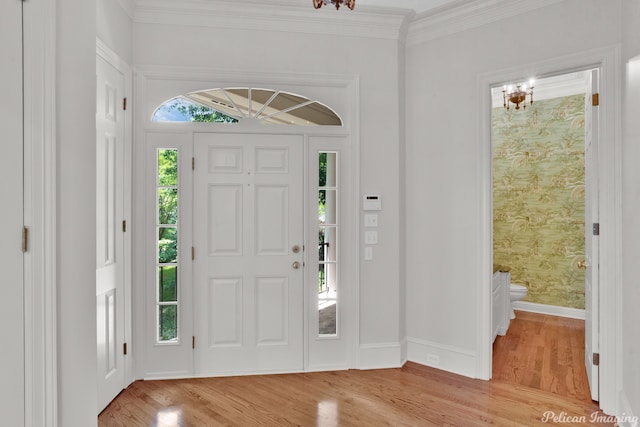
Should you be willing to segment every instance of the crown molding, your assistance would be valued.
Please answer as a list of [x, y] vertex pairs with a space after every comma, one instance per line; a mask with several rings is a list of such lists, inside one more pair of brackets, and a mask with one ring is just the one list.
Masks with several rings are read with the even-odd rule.
[[406, 9], [371, 7], [360, 7], [353, 12], [345, 8], [338, 11], [328, 6], [315, 11], [310, 2], [302, 3], [298, 0], [276, 0], [266, 3], [253, 0], [246, 1], [214, 0], [136, 0], [133, 18], [135, 23], [194, 26], [203, 27], [237, 29], [261, 31], [281, 31], [297, 33], [326, 34], [396, 40], [403, 38], [403, 26], [408, 18], [413, 16], [413, 11]]
[[418, 15], [410, 27], [407, 39], [407, 45], [412, 46], [474, 28], [551, 5], [564, 1], [565, 0], [475, 0], [468, 2], [462, 2], [456, 6], [428, 13]]
[[116, 0], [117, 2], [124, 11], [128, 16], [131, 19], [133, 19], [136, 6], [135, 0]]

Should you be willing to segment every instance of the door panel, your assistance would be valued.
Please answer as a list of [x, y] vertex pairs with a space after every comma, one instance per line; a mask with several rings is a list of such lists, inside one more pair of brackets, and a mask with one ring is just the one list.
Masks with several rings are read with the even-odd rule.
[[98, 397], [98, 413], [125, 387], [125, 373], [123, 348], [124, 338], [124, 235], [120, 225], [124, 215], [124, 111], [121, 104], [124, 96], [125, 80], [123, 75], [99, 56], [97, 56], [96, 69], [97, 75], [96, 140], [96, 206], [97, 210], [96, 227], [96, 287], [97, 309]]
[[0, 198], [2, 205], [3, 236], [0, 240], [0, 259], [2, 263], [2, 309], [0, 309], [0, 342], [2, 342], [2, 362], [0, 366], [0, 375], [3, 385], [0, 389], [0, 414], [2, 414], [2, 425], [13, 426], [25, 425], [24, 306], [24, 296], [23, 255], [21, 249], [21, 236], [23, 224], [23, 112], [22, 81], [23, 77], [22, 60], [22, 2], [17, 0], [0, 2], [0, 58], [2, 58], [2, 77], [0, 85], [3, 101], [0, 105], [0, 119], [2, 123], [2, 166], [0, 170]]
[[194, 178], [194, 243], [196, 255], [194, 265], [195, 373], [200, 375], [303, 370], [303, 255], [292, 251], [291, 247], [303, 244], [303, 137], [294, 135], [196, 134], [194, 138], [195, 159], [206, 159], [206, 165], [196, 166]]
[[599, 398], [599, 367], [594, 362], [594, 354], [599, 353], [599, 284], [598, 280], [599, 274], [599, 238], [593, 234], [593, 223], [598, 223], [598, 178], [597, 174], [598, 146], [598, 107], [592, 107], [592, 94], [598, 93], [598, 70], [591, 70], [590, 85], [591, 92], [586, 95], [585, 126], [585, 257], [586, 264], [585, 279], [585, 363], [592, 399], [598, 402]]

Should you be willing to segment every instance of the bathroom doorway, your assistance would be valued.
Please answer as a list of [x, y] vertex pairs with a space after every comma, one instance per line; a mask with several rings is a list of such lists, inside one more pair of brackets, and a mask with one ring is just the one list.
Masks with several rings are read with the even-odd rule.
[[[598, 69], [585, 69], [526, 81], [508, 82], [492, 88], [491, 134], [492, 254], [494, 268], [506, 272], [506, 298], [494, 300], [494, 314], [497, 300], [522, 312], [521, 319], [507, 319], [501, 334], [494, 343], [493, 360], [501, 363], [493, 369], [493, 377], [523, 383], [526, 377], [556, 377], [550, 383], [538, 382], [540, 389], [547, 389], [552, 384], [571, 384], [577, 378], [588, 376], [587, 394], [598, 401], [598, 371], [592, 355], [597, 352], [598, 338], [592, 325], [597, 325], [597, 270], [598, 241], [591, 225], [598, 223], [597, 175], [593, 173], [597, 164], [598, 109], [592, 95], [597, 92]], [[509, 339], [509, 326], [512, 321], [515, 327], [511, 335], [528, 325], [538, 330], [547, 327], [555, 333], [563, 328], [576, 328], [572, 334], [584, 335], [585, 352], [570, 353], [569, 368], [552, 372], [526, 372], [556, 363], [556, 353], [539, 350], [535, 357], [539, 363], [525, 363], [515, 355], [507, 356], [496, 352], [518, 351], [503, 344]], [[569, 351], [576, 346], [572, 339], [564, 339], [551, 338]], [[504, 370], [504, 362], [518, 365]], [[525, 350], [535, 353], [535, 348]]]

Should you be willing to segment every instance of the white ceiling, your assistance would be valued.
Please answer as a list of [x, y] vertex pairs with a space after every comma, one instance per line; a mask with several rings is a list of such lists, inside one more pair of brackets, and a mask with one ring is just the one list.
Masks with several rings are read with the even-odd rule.
[[443, 6], [447, 6], [453, 3], [458, 3], [458, 0], [356, 0], [356, 10], [358, 6], [367, 6], [388, 7], [395, 8], [412, 9], [417, 13], [421, 13]]

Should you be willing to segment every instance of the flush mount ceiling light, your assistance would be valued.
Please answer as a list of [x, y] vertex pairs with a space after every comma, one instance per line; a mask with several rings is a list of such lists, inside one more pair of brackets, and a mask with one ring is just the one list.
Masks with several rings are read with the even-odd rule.
[[503, 95], [504, 108], [510, 111], [511, 104], [515, 104], [515, 109], [517, 110], [521, 109], [520, 104], [522, 104], [522, 109], [526, 109], [526, 99], [527, 95], [529, 96], [531, 105], [533, 102], [533, 97], [534, 81], [532, 78], [529, 82], [529, 88], [525, 83], [516, 84], [514, 89], [512, 85], [504, 86], [502, 91]]
[[314, 7], [317, 9], [321, 8], [324, 4], [328, 4], [327, 5], [331, 4], [335, 5], [335, 6], [337, 10], [339, 9], [342, 4], [346, 5], [349, 9], [353, 10], [355, 8], [355, 4], [356, 0], [312, 0], [313, 2]]

